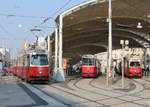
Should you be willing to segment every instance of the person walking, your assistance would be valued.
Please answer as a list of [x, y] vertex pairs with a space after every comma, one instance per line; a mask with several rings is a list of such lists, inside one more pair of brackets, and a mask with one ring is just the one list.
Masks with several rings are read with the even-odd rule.
[[148, 76], [150, 69], [149, 71], [149, 66], [147, 66], [146, 70], [145, 74], [146, 72], [146, 76]]

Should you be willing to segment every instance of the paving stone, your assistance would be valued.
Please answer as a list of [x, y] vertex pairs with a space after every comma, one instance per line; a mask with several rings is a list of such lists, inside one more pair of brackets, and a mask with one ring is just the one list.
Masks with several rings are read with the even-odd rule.
[[150, 98], [150, 90], [145, 90], [141, 92], [136, 94], [138, 97], [146, 98]]
[[102, 106], [104, 105], [93, 102], [86, 102], [88, 103], [84, 103], [71, 105], [71, 107], [104, 107]]
[[12, 83], [9, 83], [5, 84], [0, 84], [0, 107], [6, 106], [10, 106], [23, 105], [30, 105], [35, 104], [34, 100], [31, 99], [29, 95], [27, 95], [27, 93], [22, 90], [17, 84]]
[[142, 98], [131, 96], [124, 96], [122, 97], [118, 97], [118, 98], [123, 100], [130, 101], [138, 100], [142, 99]]
[[124, 103], [122, 104], [118, 104], [110, 106], [111, 107], [145, 107], [143, 106], [131, 103]]
[[125, 101], [113, 98], [108, 99], [104, 100], [96, 101], [102, 104], [107, 105], [119, 104], [125, 102]]
[[150, 106], [150, 99], [141, 99], [143, 100], [135, 101], [134, 100], [135, 103], [140, 104], [147, 106]]

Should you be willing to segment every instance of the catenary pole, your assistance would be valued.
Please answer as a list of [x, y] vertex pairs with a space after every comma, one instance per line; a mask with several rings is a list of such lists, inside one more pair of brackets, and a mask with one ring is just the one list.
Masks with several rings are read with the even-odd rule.
[[112, 3], [111, 2], [113, 1], [109, 0], [109, 4], [108, 15], [109, 29], [108, 43], [108, 64], [107, 77], [107, 87], [109, 84], [109, 73], [111, 72], [112, 60]]

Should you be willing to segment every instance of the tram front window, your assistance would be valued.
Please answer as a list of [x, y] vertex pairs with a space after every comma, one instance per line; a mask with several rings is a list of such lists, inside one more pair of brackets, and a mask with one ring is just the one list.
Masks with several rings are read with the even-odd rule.
[[131, 62], [130, 65], [132, 67], [140, 67], [140, 62]]
[[32, 55], [31, 62], [32, 65], [37, 65], [35, 66], [39, 65], [41, 66], [44, 65], [48, 65], [48, 62], [47, 55]]
[[83, 58], [82, 60], [82, 64], [85, 65], [93, 65], [93, 59]]

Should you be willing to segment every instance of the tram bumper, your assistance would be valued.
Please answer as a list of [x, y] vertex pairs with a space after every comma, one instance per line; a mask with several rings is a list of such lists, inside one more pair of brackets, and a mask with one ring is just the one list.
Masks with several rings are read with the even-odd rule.
[[142, 77], [142, 73], [133, 73], [135, 72], [131, 73], [133, 72], [129, 73], [129, 76], [134, 77], [132, 76], [137, 76]]
[[33, 80], [37, 81], [35, 80], [39, 81], [37, 80], [48, 81], [49, 80], [49, 76], [30, 76], [30, 80], [31, 80], [35, 81]]
[[84, 77], [95, 77], [97, 75], [94, 73], [81, 73], [81, 76]]

